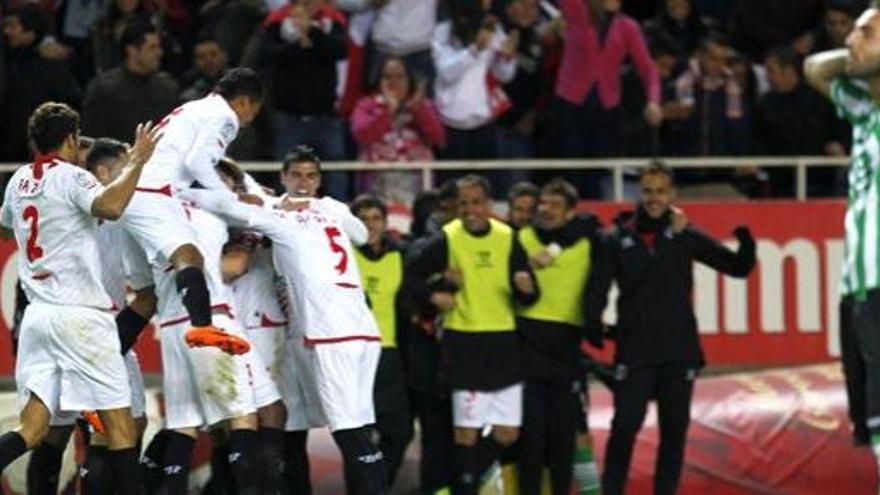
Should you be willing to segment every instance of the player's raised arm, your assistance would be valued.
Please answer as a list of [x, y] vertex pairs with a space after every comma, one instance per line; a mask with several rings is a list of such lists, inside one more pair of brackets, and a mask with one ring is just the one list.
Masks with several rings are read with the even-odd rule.
[[118, 219], [122, 214], [133, 196], [137, 184], [144, 166], [151, 156], [161, 135], [159, 129], [148, 122], [137, 127], [134, 145], [129, 152], [129, 159], [120, 176], [108, 185], [94, 200], [91, 207], [91, 214], [98, 218], [113, 220]]
[[807, 57], [804, 63], [804, 73], [807, 80], [813, 87], [827, 97], [830, 97], [830, 89], [833, 79], [844, 74], [848, 57], [848, 49], [841, 48], [841, 49], [830, 50], [817, 53]]

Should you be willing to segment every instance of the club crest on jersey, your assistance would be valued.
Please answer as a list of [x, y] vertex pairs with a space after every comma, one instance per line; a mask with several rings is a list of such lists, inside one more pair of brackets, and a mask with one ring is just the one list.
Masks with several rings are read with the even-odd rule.
[[476, 264], [478, 268], [492, 268], [491, 253], [490, 251], [479, 251], [475, 254], [477, 254], [477, 262]]
[[82, 188], [87, 189], [91, 189], [97, 186], [97, 182], [94, 176], [87, 172], [76, 173], [76, 181], [78, 185]]

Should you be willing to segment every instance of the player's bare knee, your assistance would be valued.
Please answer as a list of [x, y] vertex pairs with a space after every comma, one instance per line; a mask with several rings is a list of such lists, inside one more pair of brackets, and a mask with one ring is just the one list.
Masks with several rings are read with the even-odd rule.
[[195, 428], [179, 428], [174, 430], [176, 433], [187, 436], [193, 439], [197, 439], [198, 435], [198, 430]]
[[495, 441], [502, 446], [509, 446], [516, 442], [519, 436], [519, 428], [507, 426], [496, 426], [493, 426], [492, 434]]
[[472, 428], [454, 428], [454, 444], [462, 446], [472, 446], [476, 445], [479, 438], [479, 430]]
[[47, 436], [50, 428], [48, 421], [43, 422], [31, 420], [32, 421], [23, 421], [18, 432], [24, 440], [28, 449], [32, 449], [42, 443]]
[[281, 400], [272, 403], [259, 409], [257, 413], [258, 421], [260, 427], [275, 428], [279, 429], [283, 428], [286, 422], [287, 414], [286, 408]]
[[171, 256], [170, 261], [178, 271], [187, 266], [202, 268], [204, 265], [204, 260], [202, 254], [194, 244], [186, 244], [177, 248]]
[[100, 418], [105, 427], [108, 448], [112, 450], [117, 450], [130, 448], [135, 446], [138, 440], [137, 429], [129, 408], [123, 408], [110, 410], [99, 411]]
[[245, 416], [240, 417], [229, 420], [230, 429], [235, 430], [256, 430], [258, 425], [258, 419], [256, 413], [252, 413]]

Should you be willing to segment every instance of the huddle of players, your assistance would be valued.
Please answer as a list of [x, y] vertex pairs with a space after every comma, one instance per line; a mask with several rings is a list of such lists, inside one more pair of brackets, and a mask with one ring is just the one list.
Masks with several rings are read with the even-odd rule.
[[[36, 156], [32, 164], [20, 167], [9, 182], [0, 214], [4, 233], [14, 235], [20, 251], [19, 278], [29, 302], [19, 328], [16, 370], [21, 426], [0, 437], [0, 469], [38, 445], [30, 479], [57, 480], [56, 454], [62, 451], [72, 423], [81, 412], [97, 412], [92, 422], [97, 432], [81, 475], [82, 493], [187, 493], [189, 463], [198, 429], [210, 426], [216, 447], [212, 460], [230, 492], [249, 494], [309, 493], [308, 462], [305, 451], [307, 429], [328, 426], [343, 455], [346, 482], [351, 493], [378, 494], [388, 492], [383, 457], [373, 439], [373, 381], [380, 354], [380, 334], [365, 299], [352, 245], [366, 241], [366, 229], [341, 202], [314, 197], [320, 182], [320, 160], [307, 149], [296, 149], [285, 162], [282, 175], [289, 192], [276, 199], [222, 157], [241, 126], [249, 124], [260, 110], [264, 90], [258, 76], [248, 69], [234, 69], [219, 82], [211, 95], [179, 107], [156, 125], [140, 125], [130, 151], [120, 143], [98, 139], [86, 160], [89, 170], [78, 167], [79, 117], [70, 107], [52, 102], [40, 106], [30, 118], [28, 131]], [[162, 352], [166, 423], [139, 459], [143, 392], [131, 346], [154, 313], [158, 320]], [[136, 291], [134, 301], [125, 303], [126, 285]]]

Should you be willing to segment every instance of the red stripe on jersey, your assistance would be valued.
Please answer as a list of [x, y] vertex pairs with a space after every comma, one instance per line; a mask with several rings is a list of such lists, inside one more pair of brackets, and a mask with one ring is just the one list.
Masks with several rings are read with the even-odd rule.
[[264, 312], [261, 317], [260, 328], [268, 328], [283, 327], [288, 323], [285, 321], [277, 322], [271, 320]]
[[166, 185], [159, 188], [150, 188], [138, 187], [134, 190], [141, 192], [161, 194], [167, 196], [172, 197], [172, 191], [170, 185]]
[[41, 273], [37, 274], [32, 274], [32, 279], [40, 281], [44, 280], [50, 277], [52, 273]]
[[[219, 304], [211, 307], [212, 314], [224, 314], [230, 317], [230, 318], [234, 318], [231, 308], [228, 304]], [[183, 317], [177, 318], [160, 323], [160, 328], [164, 328], [178, 324], [190, 320], [189, 316], [185, 316]]]
[[339, 282], [334, 285], [336, 285], [343, 288], [354, 289], [358, 289], [359, 287], [358, 285], [349, 283], [341, 282]]
[[307, 337], [303, 337], [305, 345], [310, 346], [326, 344], [333, 344], [359, 340], [366, 341], [371, 341], [380, 342], [380, 336], [364, 335], [354, 335], [345, 337], [327, 338], [311, 339]]
[[32, 165], [34, 179], [38, 180], [42, 179], [44, 171], [44, 165], [49, 165], [48, 169], [57, 164], [53, 162], [58, 158], [57, 153], [51, 153], [47, 154], [37, 154]]

